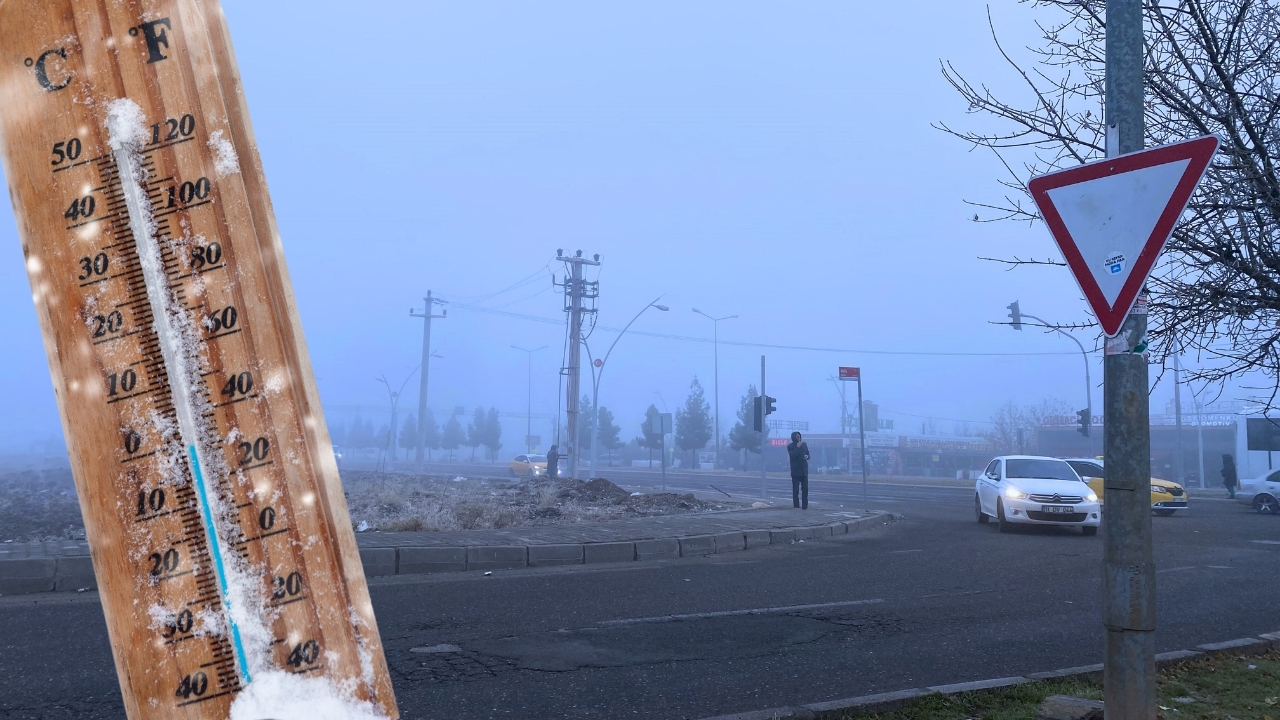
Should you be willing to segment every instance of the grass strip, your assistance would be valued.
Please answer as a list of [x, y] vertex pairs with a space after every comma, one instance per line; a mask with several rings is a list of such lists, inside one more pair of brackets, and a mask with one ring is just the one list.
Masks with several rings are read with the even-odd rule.
[[[1161, 670], [1158, 679], [1158, 716], [1164, 720], [1280, 720], [1280, 651], [1258, 656], [1223, 655], [1184, 661]], [[1033, 720], [1040, 703], [1048, 696], [1057, 694], [1102, 700], [1102, 682], [1084, 679], [1033, 682], [1016, 686], [948, 695], [933, 695], [922, 698], [897, 711], [886, 713], [856, 713], [843, 715], [841, 720]]]

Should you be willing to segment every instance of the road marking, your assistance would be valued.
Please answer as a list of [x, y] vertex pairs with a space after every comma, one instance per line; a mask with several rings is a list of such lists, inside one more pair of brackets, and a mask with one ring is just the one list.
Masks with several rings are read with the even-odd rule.
[[1196, 566], [1183, 566], [1181, 567], [1167, 568], [1165, 569], [1157, 570], [1157, 573], [1163, 573], [1181, 571], [1188, 570], [1192, 570], [1196, 569]]
[[1253, 540], [1249, 542], [1259, 544], [1276, 545], [1280, 545], [1280, 541], [1272, 540]]
[[436, 654], [445, 653], [454, 653], [461, 652], [461, 647], [450, 644], [441, 644], [437, 645], [424, 647], [412, 647], [409, 652], [418, 653]]
[[913, 549], [909, 550], [905, 550], [893, 551], [887, 554], [896, 554], [913, 553], [924, 552], [924, 549]]
[[844, 601], [825, 603], [772, 607], [726, 611], [658, 616], [600, 621], [599, 626], [611, 626], [656, 623], [686, 620], [755, 615], [778, 614], [801, 611], [883, 603], [885, 599], [869, 599], [865, 600]]

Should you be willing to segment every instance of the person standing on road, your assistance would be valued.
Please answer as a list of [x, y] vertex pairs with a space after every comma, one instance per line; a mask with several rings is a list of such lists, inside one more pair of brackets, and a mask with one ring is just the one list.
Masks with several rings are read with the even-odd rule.
[[1223, 454], [1223, 466], [1221, 473], [1223, 480], [1223, 484], [1227, 490], [1229, 498], [1235, 498], [1236, 493], [1235, 491], [1238, 484], [1238, 477], [1234, 460], [1232, 456], [1228, 454]]
[[793, 489], [793, 507], [807, 509], [808, 503], [808, 462], [810, 458], [809, 450], [806, 443], [802, 441], [801, 433], [793, 432], [791, 436], [791, 443], [787, 446]]
[[547, 474], [549, 478], [555, 479], [558, 475], [558, 470], [559, 454], [557, 445], [552, 445], [548, 451], [547, 456]]

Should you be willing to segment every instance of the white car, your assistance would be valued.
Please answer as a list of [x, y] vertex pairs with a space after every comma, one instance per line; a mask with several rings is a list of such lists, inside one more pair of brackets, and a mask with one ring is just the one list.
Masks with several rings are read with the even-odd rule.
[[1268, 513], [1280, 515], [1280, 470], [1270, 471], [1264, 475], [1250, 480], [1241, 482], [1235, 496], [1238, 501], [1250, 506], [1259, 513]]
[[993, 460], [976, 482], [975, 505], [977, 521], [986, 524], [993, 517], [997, 519], [1001, 532], [1010, 532], [1012, 524], [1079, 526], [1084, 535], [1096, 535], [1101, 522], [1101, 507], [1095, 494], [1068, 463], [1056, 458], [1029, 456], [1002, 456]]

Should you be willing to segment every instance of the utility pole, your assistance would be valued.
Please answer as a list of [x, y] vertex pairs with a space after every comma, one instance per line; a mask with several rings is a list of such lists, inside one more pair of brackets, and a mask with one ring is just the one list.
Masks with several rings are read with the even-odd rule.
[[[1103, 583], [1105, 640], [1104, 701], [1108, 720], [1155, 720], [1157, 713], [1155, 650], [1156, 580], [1152, 546], [1150, 498], [1150, 446], [1148, 364], [1145, 354], [1147, 323], [1145, 293], [1140, 296], [1116, 337], [1107, 339], [1104, 363], [1105, 490]], [[1144, 142], [1144, 32], [1141, 0], [1106, 0], [1106, 71], [1105, 94], [1106, 154], [1111, 157], [1142, 150]]]
[[720, 318], [716, 318], [693, 307], [693, 312], [704, 316], [713, 321], [714, 383], [716, 459], [714, 468], [719, 469], [721, 465], [720, 455], [721, 447], [720, 424], [720, 407], [718, 391], [718, 322], [723, 320], [736, 319], [739, 315], [733, 315]]
[[425, 419], [428, 409], [428, 383], [432, 319], [441, 319], [447, 316], [447, 310], [443, 310], [439, 315], [434, 314], [435, 305], [446, 305], [447, 301], [435, 298], [429, 289], [424, 300], [424, 311], [421, 315], [411, 308], [409, 312], [410, 316], [424, 319], [419, 400], [418, 404], [417, 435], [415, 446], [415, 464], [419, 472], [423, 470], [426, 442]]
[[[562, 250], [557, 250], [557, 257], [565, 263], [568, 271], [563, 286], [565, 293], [565, 310], [568, 314], [568, 354], [567, 365], [562, 371], [567, 380], [566, 414], [569, 476], [578, 479], [580, 452], [578, 440], [579, 402], [581, 371], [582, 315], [596, 312], [595, 301], [599, 296], [599, 282], [584, 282], [583, 277], [583, 266], [600, 266], [598, 253], [591, 259], [584, 258], [581, 250], [576, 251], [575, 256], [565, 257]], [[587, 300], [592, 301], [592, 306], [588, 308], [583, 303]]]
[[1175, 449], [1176, 455], [1174, 468], [1177, 482], [1186, 485], [1185, 475], [1181, 402], [1180, 395], [1180, 370], [1180, 357], [1181, 351], [1180, 343], [1175, 338], [1174, 345], [1174, 395], [1175, 417]]
[[868, 466], [866, 449], [865, 428], [866, 423], [864, 420], [866, 416], [863, 401], [863, 392], [861, 372], [859, 368], [858, 385], [859, 431], [860, 433], [860, 449], [863, 481], [864, 505], [868, 499]]
[[513, 345], [512, 348], [527, 353], [527, 370], [528, 374], [527, 383], [527, 424], [525, 441], [527, 452], [532, 453], [535, 449], [532, 444], [531, 421], [531, 396], [532, 374], [532, 354], [547, 348], [545, 345], [534, 349], [528, 349]]
[[767, 475], [766, 448], [768, 436], [768, 425], [767, 412], [768, 398], [765, 387], [766, 373], [766, 363], [765, 356], [761, 355], [761, 362], [760, 407], [761, 407], [760, 418], [761, 422], [760, 427], [761, 476], [762, 480], [762, 500], [767, 500]]

